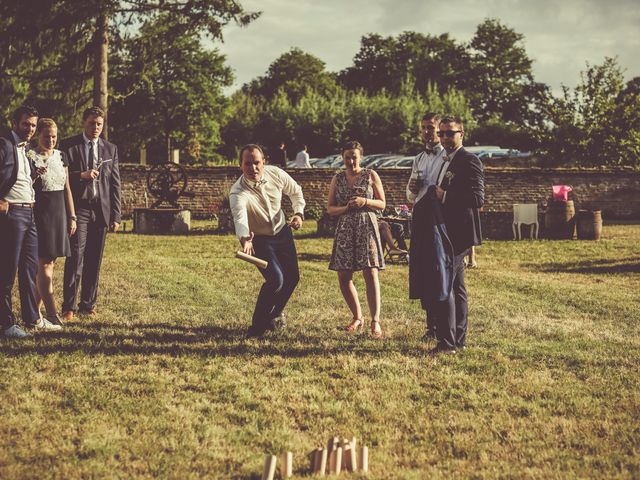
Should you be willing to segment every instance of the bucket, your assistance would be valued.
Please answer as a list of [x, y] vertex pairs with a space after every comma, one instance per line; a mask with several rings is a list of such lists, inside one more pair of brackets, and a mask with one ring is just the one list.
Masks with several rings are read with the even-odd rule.
[[576, 227], [578, 239], [585, 240], [599, 240], [602, 232], [602, 218], [600, 210], [591, 211], [589, 210], [580, 210], [576, 217]]
[[568, 201], [568, 193], [572, 191], [572, 187], [565, 185], [553, 185], [552, 188], [553, 194], [552, 196], [554, 200], [559, 201]]
[[572, 239], [574, 235], [575, 225], [575, 209], [573, 200], [565, 201], [559, 201], [549, 200], [545, 216], [545, 228], [547, 237], [551, 239]]

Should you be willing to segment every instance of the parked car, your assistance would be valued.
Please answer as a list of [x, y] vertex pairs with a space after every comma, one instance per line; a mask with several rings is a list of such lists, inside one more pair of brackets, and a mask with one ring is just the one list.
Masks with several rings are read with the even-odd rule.
[[403, 157], [400, 155], [385, 155], [378, 158], [372, 162], [367, 165], [366, 168], [371, 168], [375, 169], [383, 167], [383, 164], [385, 164], [392, 161], [398, 160]]
[[491, 150], [482, 152], [477, 154], [479, 159], [482, 160], [492, 158], [502, 158], [519, 156], [521, 152], [515, 149], [500, 149], [498, 150]]
[[498, 150], [502, 150], [502, 148], [498, 146], [466, 146], [465, 144], [464, 148], [468, 151], [477, 155], [484, 152]]
[[395, 158], [388, 159], [381, 163], [377, 168], [411, 168], [415, 157], [411, 156], [399, 156]]
[[318, 168], [334, 168], [334, 164], [336, 160], [336, 156], [337, 157], [341, 159], [341, 156], [339, 155], [334, 154], [323, 158], [315, 159], [315, 162], [311, 164], [313, 167]]
[[372, 163], [379, 159], [383, 157], [387, 157], [387, 158], [394, 155], [395, 154], [388, 153], [384, 153], [382, 154], [376, 154], [368, 155], [363, 158], [360, 163], [360, 166], [369, 168]]

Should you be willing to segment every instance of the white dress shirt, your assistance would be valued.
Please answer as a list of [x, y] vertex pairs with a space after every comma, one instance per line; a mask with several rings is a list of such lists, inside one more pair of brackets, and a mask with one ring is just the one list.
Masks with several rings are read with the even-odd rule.
[[260, 180], [255, 182], [242, 175], [234, 184], [230, 191], [230, 204], [237, 238], [248, 237], [252, 231], [256, 235], [276, 235], [286, 224], [286, 217], [281, 207], [282, 195], [287, 195], [290, 199], [294, 213], [304, 213], [305, 202], [301, 188], [290, 175], [279, 167], [266, 165], [264, 169]]
[[311, 166], [309, 162], [309, 157], [308, 153], [304, 150], [301, 151], [296, 154], [295, 164], [295, 168], [311, 168]]
[[439, 143], [432, 148], [436, 151], [434, 153], [422, 151], [415, 157], [412, 168], [412, 177], [415, 172], [421, 172], [423, 183], [417, 194], [415, 194], [409, 190], [409, 186], [407, 183], [406, 194], [408, 201], [414, 204], [418, 202], [426, 193], [429, 186], [439, 184], [438, 179], [439, 174], [445, 161], [446, 151], [442, 145]]
[[31, 170], [29, 161], [26, 155], [26, 142], [19, 138], [13, 130], [11, 133], [16, 144], [24, 144], [16, 147], [19, 157], [15, 159], [18, 164], [17, 167], [18, 168], [16, 181], [5, 197], [4, 200], [10, 203], [31, 203], [35, 202], [35, 192], [32, 185]]

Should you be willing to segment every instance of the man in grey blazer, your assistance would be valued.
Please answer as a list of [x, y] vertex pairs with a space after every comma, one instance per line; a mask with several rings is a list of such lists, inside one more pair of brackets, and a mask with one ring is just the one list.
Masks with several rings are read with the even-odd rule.
[[[121, 221], [121, 190], [117, 146], [99, 137], [104, 125], [105, 112], [99, 107], [90, 107], [83, 112], [83, 133], [61, 141], [61, 150], [67, 154], [69, 161], [69, 179], [77, 214], [77, 231], [75, 236], [71, 237], [71, 256], [65, 261], [64, 282], [63, 319], [72, 320], [75, 312], [92, 316], [96, 315], [96, 303], [100, 269], [107, 230], [118, 231]], [[80, 287], [80, 300], [77, 304], [78, 291]]]

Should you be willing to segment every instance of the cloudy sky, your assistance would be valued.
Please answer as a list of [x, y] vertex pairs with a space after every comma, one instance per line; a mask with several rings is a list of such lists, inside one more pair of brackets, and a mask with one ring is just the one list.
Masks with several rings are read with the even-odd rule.
[[225, 29], [225, 42], [220, 47], [236, 76], [236, 82], [231, 91], [265, 72], [271, 62], [292, 47], [297, 47], [324, 60], [328, 71], [338, 71], [350, 65], [359, 48], [361, 36], [375, 32], [385, 36], [396, 35], [407, 30], [436, 35], [447, 32], [458, 41], [465, 42], [471, 39], [478, 25], [488, 17], [498, 18], [502, 23], [524, 35], [525, 49], [534, 62], [533, 67], [536, 80], [549, 84], [556, 93], [563, 84], [574, 88], [586, 63], [601, 64], [606, 56], [617, 56], [627, 79], [640, 75], [640, 0], [458, 0], [450, 2], [430, 0], [239, 0], [247, 11], [263, 11], [261, 18], [244, 28], [230, 26]]

